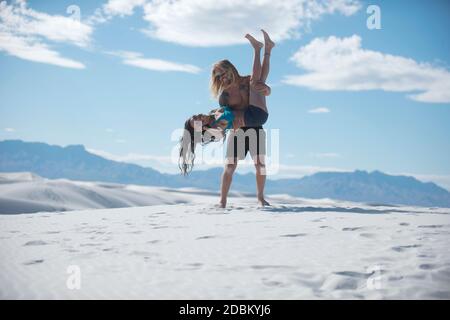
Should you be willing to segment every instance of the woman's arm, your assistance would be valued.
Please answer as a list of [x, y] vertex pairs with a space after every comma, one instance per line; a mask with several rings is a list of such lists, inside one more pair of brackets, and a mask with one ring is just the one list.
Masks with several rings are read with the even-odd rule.
[[234, 118], [233, 125], [233, 129], [236, 130], [242, 127], [245, 127], [244, 114], [244, 110], [233, 110]]
[[[223, 138], [224, 136], [224, 130], [221, 128], [220, 127], [214, 128], [210, 127], [212, 128], [207, 128], [207, 129], [204, 134], [204, 136], [207, 132], [209, 136], [208, 138], [209, 138], [214, 137], [215, 139], [213, 140], [219, 140]], [[210, 139], [206, 139], [208, 140]]]

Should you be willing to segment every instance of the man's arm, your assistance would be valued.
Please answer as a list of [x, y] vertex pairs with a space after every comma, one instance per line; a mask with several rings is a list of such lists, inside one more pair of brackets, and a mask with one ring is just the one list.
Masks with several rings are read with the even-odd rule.
[[251, 85], [255, 90], [262, 94], [266, 96], [269, 96], [271, 93], [271, 88], [263, 82], [261, 81], [254, 81], [256, 82], [252, 82]]

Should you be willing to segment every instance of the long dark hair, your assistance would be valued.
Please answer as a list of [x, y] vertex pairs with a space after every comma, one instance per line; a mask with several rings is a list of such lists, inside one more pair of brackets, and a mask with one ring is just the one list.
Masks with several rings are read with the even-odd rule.
[[[199, 142], [202, 146], [212, 142], [219, 141], [220, 139], [207, 131], [211, 126], [202, 124], [201, 135], [199, 130], [196, 135], [195, 128], [191, 126], [190, 122], [191, 118], [189, 118], [184, 124], [183, 136], [180, 138], [179, 157], [178, 165], [182, 175], [186, 176], [191, 172], [194, 166], [195, 154], [195, 148]], [[223, 142], [226, 138], [226, 133], [223, 133]], [[211, 115], [215, 110], [214, 110], [209, 114]]]

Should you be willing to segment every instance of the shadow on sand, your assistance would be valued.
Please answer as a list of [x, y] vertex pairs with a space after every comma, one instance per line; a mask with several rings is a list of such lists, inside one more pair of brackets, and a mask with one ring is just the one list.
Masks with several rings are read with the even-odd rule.
[[379, 214], [402, 213], [424, 213], [422, 212], [409, 210], [389, 209], [378, 209], [354, 207], [329, 207], [307, 206], [271, 206], [262, 208], [262, 210], [269, 212], [280, 213], [288, 213], [311, 212], [346, 212], [350, 213], [373, 214]]

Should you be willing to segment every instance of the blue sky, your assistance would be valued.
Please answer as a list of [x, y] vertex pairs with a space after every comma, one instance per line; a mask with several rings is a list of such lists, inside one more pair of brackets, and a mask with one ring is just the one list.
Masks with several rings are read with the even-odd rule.
[[[432, 180], [450, 189], [450, 36], [450, 1], [315, 1], [291, 0], [272, 2], [237, 1], [234, 7], [227, 6], [227, 2], [182, 0], [172, 2], [107, 0], [101, 1], [3, 1], [0, 8], [0, 139], [20, 139], [60, 145], [82, 144], [92, 151], [110, 158], [150, 166], [165, 172], [177, 172], [177, 166], [169, 161], [175, 143], [170, 136], [191, 114], [210, 111], [217, 103], [209, 96], [210, 65], [221, 59], [229, 59], [243, 75], [251, 73], [252, 50], [243, 36], [249, 31], [262, 41], [259, 28], [264, 27], [278, 43], [273, 51], [268, 82], [272, 87], [272, 94], [268, 99], [270, 116], [266, 129], [279, 129], [281, 171], [272, 178], [302, 175], [325, 170], [379, 170], [394, 174], [411, 174], [423, 180]], [[378, 5], [381, 11], [381, 30], [368, 30], [366, 8], [371, 4]], [[71, 4], [80, 9], [80, 21], [66, 11]], [[251, 167], [242, 166], [241, 171], [251, 171]]]

